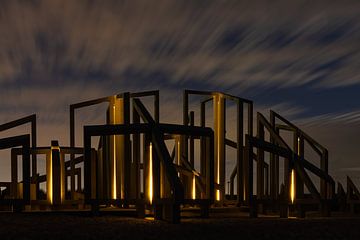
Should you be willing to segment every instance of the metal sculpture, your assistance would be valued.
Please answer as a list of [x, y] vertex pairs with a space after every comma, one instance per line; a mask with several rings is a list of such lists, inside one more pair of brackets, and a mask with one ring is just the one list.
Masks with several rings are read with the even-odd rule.
[[[269, 211], [276, 212], [283, 218], [295, 213], [299, 217], [304, 217], [307, 210], [317, 210], [324, 216], [329, 216], [331, 210], [339, 210], [355, 212], [360, 203], [360, 193], [352, 181], [348, 176], [346, 194], [342, 185], [338, 182], [338, 190], [335, 194], [335, 182], [328, 172], [328, 150], [295, 125], [274, 111], [270, 111], [269, 121], [259, 112], [256, 116], [256, 137], [253, 133], [253, 101], [219, 92], [185, 90], [183, 96], [183, 124], [165, 124], [160, 121], [160, 110], [159, 91], [151, 91], [135, 93], [123, 93], [70, 105], [70, 147], [60, 146], [57, 141], [52, 141], [49, 147], [37, 147], [36, 142], [36, 116], [33, 115], [0, 125], [1, 132], [27, 123], [31, 123], [31, 134], [0, 139], [0, 149], [11, 149], [11, 182], [0, 182], [0, 187], [6, 188], [1, 193], [0, 206], [4, 209], [11, 209], [15, 211], [38, 210], [86, 209], [99, 214], [103, 208], [112, 209], [135, 209], [138, 216], [153, 215], [155, 219], [162, 219], [172, 222], [180, 222], [182, 208], [188, 206], [199, 208], [201, 216], [208, 216], [212, 206], [224, 207], [232, 205], [249, 208], [249, 217], [256, 217], [259, 211], [263, 213]], [[76, 146], [75, 137], [75, 110], [106, 102], [106, 122], [102, 125], [85, 125], [83, 129], [83, 146]], [[235, 139], [231, 140], [227, 134], [226, 118], [228, 103], [236, 109], [235, 123], [236, 129]], [[236, 150], [236, 156], [231, 173], [225, 170], [230, 162], [226, 153], [227, 146]], [[45, 155], [46, 174], [40, 176], [37, 164], [40, 155]], [[315, 152], [319, 157], [319, 166], [310, 162], [304, 155], [309, 150]], [[198, 119], [190, 105], [195, 96], [199, 101], [200, 108]], [[207, 110], [212, 103], [213, 126], [208, 127]], [[22, 156], [22, 182], [18, 181], [18, 156]], [[149, 111], [143, 102], [152, 97], [153, 111]], [[292, 134], [291, 142], [287, 142], [283, 136], [284, 131]], [[313, 182], [309, 174], [320, 178], [319, 187]], [[280, 178], [280, 164], [284, 164], [283, 179]], [[46, 182], [45, 194], [39, 185]], [[98, 142], [95, 146], [91, 140], [98, 136]], [[229, 192], [225, 191], [226, 183], [229, 183]], [[195, 119], [201, 120], [197, 125]], [[269, 158], [264, 157], [269, 153]]]

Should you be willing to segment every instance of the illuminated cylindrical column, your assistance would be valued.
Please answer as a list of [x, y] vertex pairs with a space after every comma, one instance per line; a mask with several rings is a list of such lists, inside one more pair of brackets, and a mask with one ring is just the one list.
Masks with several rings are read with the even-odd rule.
[[295, 172], [293, 168], [291, 171], [291, 175], [290, 190], [290, 199], [292, 204], [293, 204], [296, 196], [295, 195], [296, 191], [295, 190]]
[[52, 141], [51, 145], [51, 149], [47, 156], [46, 162], [47, 184], [47, 199], [50, 204], [58, 205], [62, 203], [65, 199], [65, 166], [64, 159], [60, 153], [60, 148], [57, 141]]
[[[109, 137], [110, 147], [109, 155], [111, 164], [110, 165], [110, 179], [111, 199], [122, 199], [124, 196], [124, 173], [123, 175], [124, 169], [124, 148], [125, 150], [124, 141], [124, 135], [114, 135]], [[124, 108], [123, 104], [124, 102], [122, 98], [117, 98], [117, 96], [113, 96], [112, 100], [110, 101], [109, 108], [109, 119], [108, 117], [109, 124], [124, 124]]]
[[148, 187], [147, 192], [149, 203], [152, 204], [153, 198], [153, 158], [152, 143], [150, 143], [149, 146], [149, 155], [148, 172]]
[[195, 175], [193, 175], [192, 180], [192, 199], [194, 199], [195, 201], [196, 197], [196, 179]]
[[225, 143], [224, 145], [225, 139], [225, 100], [221, 95], [217, 94], [214, 97], [214, 129], [215, 147], [214, 151], [215, 155], [215, 164], [214, 168], [215, 172], [215, 180], [219, 187], [216, 191], [215, 199], [218, 201], [223, 201], [225, 194]]
[[[181, 166], [181, 156], [182, 152], [181, 145], [181, 136], [177, 136], [175, 139], [175, 143], [176, 147], [175, 146], [176, 158], [176, 164], [179, 166]], [[178, 175], [180, 178], [180, 174], [178, 171]]]
[[[292, 170], [291, 168], [290, 186], [290, 199], [292, 204], [293, 204], [296, 198], [296, 173], [293, 166]], [[297, 155], [300, 156], [300, 138], [298, 137], [296, 137], [296, 142], [295, 144]]]

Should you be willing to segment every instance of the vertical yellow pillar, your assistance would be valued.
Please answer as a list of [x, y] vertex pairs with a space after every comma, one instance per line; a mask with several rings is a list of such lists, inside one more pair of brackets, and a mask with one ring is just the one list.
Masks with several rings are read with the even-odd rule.
[[195, 201], [196, 197], [196, 179], [195, 175], [193, 175], [192, 180], [192, 199], [194, 199]]
[[65, 199], [65, 165], [64, 158], [60, 152], [60, 148], [58, 145], [57, 141], [54, 141], [46, 158], [46, 164], [47, 186], [47, 199], [50, 204], [62, 204]]
[[216, 190], [216, 194], [215, 199], [218, 201], [223, 201], [225, 193], [225, 150], [224, 146], [225, 130], [225, 118], [224, 99], [221, 95], [217, 94], [214, 97], [214, 125], [215, 159], [215, 167], [214, 165], [215, 173], [215, 178], [216, 182], [219, 186], [219, 189]]
[[153, 158], [152, 143], [150, 143], [149, 148], [149, 164], [148, 169], [149, 173], [148, 174], [148, 197], [150, 204], [152, 204], [153, 196], [153, 163]]
[[[124, 167], [124, 135], [114, 135], [110, 137], [110, 157], [111, 165], [110, 169], [111, 189], [111, 198], [116, 199], [120, 198], [121, 200], [124, 196], [124, 173], [123, 175]], [[123, 104], [124, 102], [122, 98], [118, 98], [115, 94], [110, 102], [109, 107], [109, 124], [124, 124], [124, 108]]]
[[290, 192], [291, 203], [293, 204], [295, 199], [295, 173], [293, 168], [291, 171], [291, 177]]
[[[176, 149], [175, 147], [176, 151], [176, 164], [179, 166], [181, 166], [181, 156], [182, 152], [180, 151], [182, 151], [181, 146], [181, 136], [177, 136], [175, 139]], [[178, 177], [180, 177], [180, 173], [178, 171]]]
[[[296, 196], [296, 174], [294, 169], [291, 170], [291, 174], [290, 191], [290, 195], [291, 203], [293, 204], [295, 200]], [[300, 139], [301, 138], [297, 137], [297, 155], [300, 156]]]
[[50, 152], [46, 157], [46, 174], [47, 182], [46, 180], [47, 192], [47, 201], [51, 204], [53, 204], [53, 184], [52, 167], [52, 150], [50, 150]]

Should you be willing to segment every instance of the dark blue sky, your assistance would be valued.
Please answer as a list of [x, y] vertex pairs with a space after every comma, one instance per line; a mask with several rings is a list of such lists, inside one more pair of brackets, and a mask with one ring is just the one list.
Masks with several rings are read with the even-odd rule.
[[[161, 110], [165, 121], [177, 121], [181, 113], [168, 115], [174, 109], [182, 109], [179, 100], [183, 89], [219, 90], [254, 100], [256, 109], [265, 113], [271, 108], [291, 119], [329, 147], [332, 170], [345, 169], [345, 174], [355, 174], [346, 167], [360, 168], [357, 162], [357, 132], [360, 127], [360, 101], [358, 95], [360, 88], [360, 3], [356, 1], [292, 1], [220, 1], [208, 0], [186, 1], [169, 0], [159, 1], [106, 1], [86, 0], [70, 1], [54, 0], [40, 1], [0, 0], [0, 122], [5, 122], [32, 113], [37, 113], [39, 121], [39, 143], [46, 146], [52, 138], [58, 138], [64, 144], [68, 144], [68, 104], [119, 92], [155, 89], [161, 89], [162, 101], [167, 103]], [[89, 113], [86, 120], [99, 121], [98, 114]], [[47, 131], [52, 131], [54, 136], [48, 136]]]

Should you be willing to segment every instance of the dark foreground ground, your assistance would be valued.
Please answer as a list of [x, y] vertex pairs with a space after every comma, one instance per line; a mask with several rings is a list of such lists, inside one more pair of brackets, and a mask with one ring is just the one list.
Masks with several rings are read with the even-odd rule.
[[112, 239], [215, 239], [219, 240], [224, 239], [336, 239], [360, 239], [360, 218], [341, 217], [333, 218], [284, 219], [264, 217], [256, 219], [249, 219], [245, 217], [224, 216], [212, 217], [207, 219], [193, 218], [188, 218], [182, 219], [182, 224], [170, 224], [158, 221], [146, 220], [120, 216], [102, 216], [92, 217], [84, 215], [54, 214], [31, 214], [27, 213], [20, 214], [0, 213], [0, 239]]

